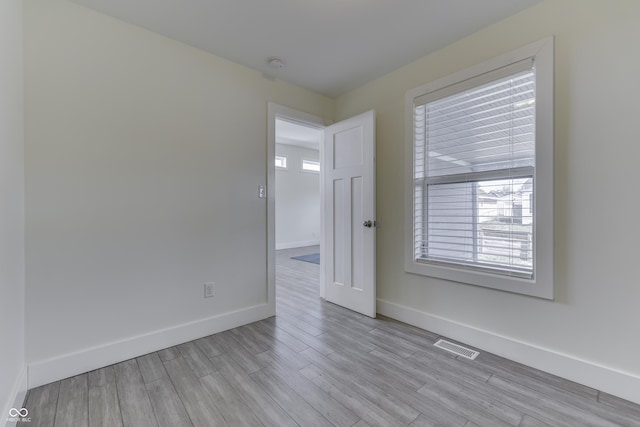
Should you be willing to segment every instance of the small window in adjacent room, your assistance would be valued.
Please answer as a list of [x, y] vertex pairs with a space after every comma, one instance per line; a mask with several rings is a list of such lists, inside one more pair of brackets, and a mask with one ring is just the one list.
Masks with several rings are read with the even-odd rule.
[[302, 162], [302, 169], [303, 171], [312, 172], [319, 172], [320, 170], [320, 163], [319, 161], [303, 159]]
[[287, 157], [283, 156], [276, 155], [275, 158], [275, 164], [276, 168], [281, 169], [287, 169]]
[[407, 111], [411, 118], [407, 146], [411, 161], [407, 178], [408, 214], [406, 268], [409, 272], [471, 284], [553, 299], [553, 40], [547, 39], [477, 66], [407, 92]]

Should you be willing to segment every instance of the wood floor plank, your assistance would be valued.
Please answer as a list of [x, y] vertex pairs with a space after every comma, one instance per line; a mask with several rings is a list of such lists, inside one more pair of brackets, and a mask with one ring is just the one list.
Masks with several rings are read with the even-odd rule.
[[218, 371], [216, 373], [208, 375], [199, 380], [217, 406], [222, 414], [226, 422], [231, 426], [262, 427], [263, 425], [253, 411], [250, 406], [246, 404], [238, 394]]
[[[389, 370], [386, 366], [382, 366], [384, 362], [378, 362], [377, 364], [382, 371], [388, 371], [384, 374], [378, 374], [370, 369], [375, 369], [376, 364], [374, 362], [373, 367], [366, 367], [361, 365], [371, 362], [365, 360], [361, 357], [354, 357], [354, 360], [348, 360], [338, 353], [332, 353], [328, 358], [349, 370], [359, 374], [365, 377], [382, 391], [396, 397], [403, 402], [423, 414], [424, 418], [436, 425], [451, 426], [458, 426], [465, 423], [466, 419], [459, 414], [438, 403], [418, 393], [416, 388], [410, 383], [400, 378], [407, 374], [397, 370]], [[417, 379], [419, 384], [432, 381], [434, 377], [425, 377], [421, 376]]]
[[271, 337], [296, 352], [302, 351], [308, 347], [306, 344], [279, 328], [277, 328], [273, 322], [269, 322], [270, 319], [253, 324], [254, 328], [262, 335]]
[[224, 378], [242, 398], [264, 424], [277, 427], [282, 426], [297, 426], [297, 423], [262, 389], [230, 355], [224, 354], [215, 358], [220, 367], [220, 371]]
[[499, 390], [488, 385], [483, 378], [479, 379], [476, 375], [469, 375], [459, 374], [449, 369], [436, 369], [427, 363], [423, 364], [424, 374], [430, 377], [425, 386], [418, 390], [420, 394], [457, 413], [472, 421], [477, 422], [482, 425], [518, 425], [524, 413], [521, 407], [512, 405], [512, 400], [505, 401], [498, 398], [493, 393]]
[[94, 427], [119, 427], [123, 426], [122, 417], [118, 399], [115, 377], [113, 381], [107, 382], [103, 386], [89, 387], [89, 426]]
[[[342, 380], [349, 383], [354, 390], [389, 414], [406, 424], [411, 422], [418, 417], [419, 412], [400, 398], [395, 394], [391, 394], [380, 387], [380, 383], [388, 383], [395, 380], [392, 376], [385, 376], [381, 373], [377, 373], [378, 377], [368, 375], [366, 371], [357, 369], [357, 364], [353, 364], [348, 367], [343, 363], [348, 359], [336, 352], [326, 357], [310, 350], [304, 350], [303, 354], [309, 358], [315, 366], [333, 378]], [[341, 357], [341, 361], [336, 361], [334, 357]]]
[[166, 377], [167, 375], [162, 362], [157, 352], [155, 352], [136, 358], [142, 376], [145, 383], [148, 384], [162, 378]]
[[182, 356], [177, 348], [178, 347], [170, 347], [165, 349], [164, 349], [157, 352], [162, 362], [165, 362], [176, 358]]
[[477, 366], [472, 366], [463, 362], [459, 359], [446, 356], [436, 356], [432, 354], [422, 352], [418, 352], [410, 356], [409, 360], [422, 366], [431, 368], [433, 370], [454, 375], [458, 375], [462, 374], [466, 377], [478, 379], [480, 381], [487, 381], [492, 375], [492, 373]]
[[598, 402], [603, 405], [609, 410], [613, 410], [619, 413], [634, 417], [640, 420], [640, 405], [634, 403], [612, 395], [600, 391], [598, 398]]
[[556, 376], [524, 365], [501, 357], [487, 352], [481, 352], [479, 356], [473, 361], [462, 360], [463, 363], [469, 363], [475, 366], [480, 366], [485, 370], [530, 387], [536, 388], [536, 384], [545, 384], [546, 388], [552, 387], [567, 393], [579, 396], [593, 400], [597, 400], [598, 394], [597, 390]]
[[371, 362], [375, 367], [382, 368], [395, 375], [401, 378], [405, 375], [413, 379], [414, 381], [413, 385], [416, 385], [416, 390], [432, 379], [433, 377], [426, 373], [424, 368], [411, 360], [404, 359], [396, 354], [388, 352], [385, 350], [380, 348], [371, 351], [369, 354], [373, 360]]
[[[306, 332], [315, 335], [326, 332], [335, 327], [339, 327], [342, 323], [351, 319], [346, 318], [331, 318], [324, 315], [320, 306], [317, 310], [310, 308], [305, 300], [299, 298], [295, 295], [289, 295], [281, 301], [279, 314], [286, 319], [295, 319], [296, 325], [298, 322], [303, 323], [302, 328], [307, 329]], [[359, 323], [353, 322], [352, 328], [359, 332], [367, 332], [370, 328]]]
[[196, 377], [202, 377], [217, 371], [217, 369], [212, 362], [193, 341], [179, 345], [178, 348], [184, 359], [192, 369]]
[[133, 426], [138, 427], [152, 427], [158, 425], [153, 411], [145, 385], [136, 360], [132, 359], [119, 363], [114, 366], [119, 403], [122, 415], [123, 423], [125, 427]]
[[616, 424], [623, 425], [631, 425], [638, 424], [640, 427], [640, 421], [639, 410], [635, 413], [626, 411], [620, 407], [613, 411], [599, 403], [594, 403], [589, 399], [582, 398], [573, 393], [568, 393], [552, 385], [546, 385], [538, 380], [528, 377], [524, 381], [519, 378], [512, 378], [508, 380], [520, 385], [524, 385], [526, 388], [531, 389], [548, 398], [563, 402], [565, 406], [575, 408], [580, 411], [590, 413], [601, 419], [610, 421]]
[[352, 372], [369, 379], [376, 384], [390, 384], [397, 388], [401, 388], [405, 387], [413, 391], [417, 390], [425, 384], [425, 379], [421, 376], [415, 376], [405, 371], [382, 359], [374, 357], [371, 353], [360, 353], [360, 354], [345, 352], [340, 350], [325, 357], [336, 363], [336, 366], [347, 372]]
[[522, 421], [521, 422], [518, 426], [519, 427], [554, 427], [535, 418], [525, 414]]
[[316, 410], [336, 426], [341, 427], [348, 427], [353, 425], [360, 419], [357, 415], [326, 393], [303, 375], [296, 369], [289, 369], [285, 366], [281, 365], [263, 369], [263, 371], [270, 375], [276, 376], [286, 383], [299, 395], [304, 399]]
[[345, 351], [361, 353], [367, 353], [377, 348], [377, 346], [366, 340], [360, 339], [358, 334], [352, 333], [346, 333], [331, 331], [318, 336], [322, 338], [336, 351], [340, 350]]
[[56, 411], [60, 387], [60, 381], [38, 387], [29, 391], [25, 406], [29, 411], [29, 417], [32, 419], [28, 426], [39, 427], [52, 427], [55, 421]]
[[434, 333], [399, 321], [382, 315], [378, 314], [376, 320], [375, 328], [385, 330], [414, 343], [421, 345], [424, 343], [434, 343], [439, 339], [439, 335]]
[[[519, 384], [506, 380], [494, 375], [488, 382], [488, 384], [495, 387], [505, 394], [508, 393], [513, 399], [512, 405], [528, 405], [525, 412], [544, 422], [555, 424], [566, 423], [566, 425], [575, 425], [599, 427], [609, 427], [634, 424], [625, 424], [634, 420], [617, 420], [615, 422], [602, 418], [589, 409], [596, 409], [594, 404], [588, 405], [589, 408], [580, 408], [561, 400], [559, 402], [555, 396], [543, 395], [533, 390]], [[612, 417], [619, 418], [619, 414], [610, 413], [608, 415]], [[535, 406], [527, 404], [533, 399], [536, 399]]]
[[210, 359], [222, 354], [223, 350], [219, 348], [216, 344], [214, 340], [211, 336], [208, 336], [194, 341], [200, 350]]
[[399, 336], [394, 332], [391, 332], [378, 328], [368, 331], [368, 336], [373, 336], [375, 339], [376, 346], [381, 347], [388, 351], [395, 353], [400, 349], [404, 355], [398, 352], [398, 354], [404, 357], [408, 357], [416, 352], [424, 350], [424, 348], [431, 345], [430, 341], [421, 344], [417, 344], [412, 341], [407, 340]]
[[[321, 328], [317, 326], [302, 320], [305, 316], [296, 314], [289, 316], [289, 318], [283, 314], [282, 318], [292, 322], [292, 326], [296, 328], [301, 330], [307, 334], [314, 336], [320, 335], [326, 332], [325, 328]], [[284, 312], [286, 310], [282, 309], [280, 310]]]
[[274, 375], [261, 370], [250, 375], [252, 379], [258, 383], [299, 425], [313, 427], [333, 427], [332, 423], [320, 413], [283, 381]]
[[164, 362], [166, 370], [192, 422], [195, 427], [228, 426], [219, 410], [196, 376], [187, 362], [184, 358], [180, 357]]
[[88, 374], [83, 374], [60, 381], [60, 386], [54, 426], [59, 427], [73, 426], [76, 427], [88, 426], [89, 419], [88, 416]]
[[[365, 334], [376, 328], [378, 324], [375, 319], [372, 319], [365, 316], [363, 317], [355, 317], [343, 310], [330, 309], [332, 310], [321, 310], [317, 313], [320, 319], [326, 326], [326, 329], [330, 330], [341, 329], [361, 334]], [[369, 321], [364, 321], [366, 317]]]
[[494, 426], [513, 426], [518, 424], [522, 418], [522, 414], [513, 414], [512, 411], [504, 411], [502, 406], [497, 408], [494, 402], [484, 400], [475, 395], [468, 393], [468, 389], [452, 384], [446, 384], [440, 383], [437, 387], [429, 384], [417, 391], [423, 394], [432, 400], [458, 414], [481, 425]]
[[413, 427], [440, 427], [444, 426], [453, 427], [467, 427], [468, 422], [465, 418], [460, 421], [450, 420], [445, 420], [444, 423], [439, 421], [435, 421], [423, 414], [421, 414], [408, 426]]
[[373, 427], [381, 426], [402, 426], [406, 424], [394, 417], [386, 412], [377, 405], [364, 397], [358, 391], [348, 384], [332, 377], [313, 365], [311, 365], [299, 371], [306, 377], [336, 400], [356, 414], [368, 424]]
[[323, 339], [306, 333], [280, 318], [276, 318], [276, 327], [284, 331], [302, 342], [306, 345], [324, 354], [331, 354], [334, 350]]
[[255, 372], [263, 367], [261, 362], [252, 354], [243, 347], [234, 337], [229, 331], [227, 331], [215, 335], [212, 337], [217, 345], [227, 354], [231, 356], [238, 365], [247, 373]]
[[160, 427], [192, 427], [193, 425], [171, 381], [166, 374], [156, 380], [146, 384], [147, 391], [157, 420]]
[[[483, 375], [479, 374], [466, 375], [462, 372], [457, 372], [451, 367], [443, 369], [437, 365], [431, 365], [424, 361], [420, 361], [423, 371], [423, 379], [428, 379], [427, 384], [422, 388], [418, 392], [438, 403], [453, 410], [473, 421], [480, 420], [479, 424], [502, 422], [511, 425], [518, 422], [528, 407], [527, 402], [521, 404], [497, 388], [486, 383]], [[413, 360], [413, 356], [409, 359]]]
[[98, 387], [103, 386], [110, 383], [115, 383], [115, 375], [112, 365], [100, 369], [89, 372], [89, 388]]
[[359, 344], [362, 349], [365, 346], [369, 347], [368, 352], [377, 348], [383, 349], [396, 354], [404, 358], [410, 357], [415, 352], [412, 350], [408, 351], [403, 347], [398, 345], [394, 345], [378, 339], [374, 336], [370, 335], [369, 333], [357, 335], [349, 332], [332, 330], [332, 331], [328, 333], [347, 342], [351, 340], [355, 343]]
[[270, 340], [260, 335], [255, 333], [253, 328], [251, 328], [249, 324], [229, 330], [231, 333], [238, 342], [250, 353], [254, 355], [270, 350], [273, 346], [273, 342]]
[[329, 318], [326, 315], [326, 309], [317, 297], [310, 298], [293, 292], [288, 292], [286, 288], [279, 293], [280, 298], [278, 302], [278, 315], [284, 318], [295, 322], [305, 322], [300, 327], [304, 329], [309, 328], [307, 332], [315, 335], [327, 331], [330, 326]]
[[288, 366], [295, 369], [301, 369], [310, 364], [309, 360], [301, 354], [280, 346], [278, 346], [271, 350], [256, 355], [256, 358], [266, 367], [275, 364], [280, 364], [284, 366]]

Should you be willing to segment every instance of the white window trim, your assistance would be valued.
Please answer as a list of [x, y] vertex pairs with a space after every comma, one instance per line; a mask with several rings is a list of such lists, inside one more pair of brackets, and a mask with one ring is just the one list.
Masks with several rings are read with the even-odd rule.
[[[554, 299], [554, 258], [553, 184], [554, 166], [553, 162], [554, 128], [554, 109], [553, 88], [554, 60], [553, 38], [549, 37], [539, 41], [408, 91], [405, 97], [405, 162], [405, 270], [411, 273], [548, 299]], [[413, 115], [414, 99], [438, 89], [451, 85], [528, 58], [535, 58], [536, 68], [536, 163], [534, 179], [535, 186], [534, 201], [535, 210], [534, 227], [534, 252], [533, 279], [527, 279], [440, 265], [434, 265], [416, 262], [414, 252], [414, 178]]]
[[317, 163], [320, 167], [320, 162], [319, 160], [303, 158], [301, 161], [300, 168], [301, 172], [307, 173], [318, 174], [320, 173], [319, 169], [318, 171], [307, 169], [304, 168], [304, 163], [307, 162]]

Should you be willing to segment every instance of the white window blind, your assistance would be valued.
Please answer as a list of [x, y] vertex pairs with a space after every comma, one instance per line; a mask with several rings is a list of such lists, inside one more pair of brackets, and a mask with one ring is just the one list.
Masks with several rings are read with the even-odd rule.
[[455, 266], [532, 279], [534, 269], [533, 250], [534, 246], [535, 126], [536, 79], [533, 59], [527, 59], [414, 98], [414, 253], [416, 261]]

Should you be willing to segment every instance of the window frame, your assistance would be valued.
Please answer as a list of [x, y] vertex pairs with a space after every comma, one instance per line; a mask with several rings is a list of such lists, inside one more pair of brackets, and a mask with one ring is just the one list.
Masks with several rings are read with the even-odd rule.
[[[283, 155], [276, 154], [275, 157], [275, 162], [274, 160], [276, 170], [288, 170], [288, 160], [287, 156]], [[278, 158], [284, 159], [284, 166], [280, 166], [277, 164]]]
[[[318, 174], [320, 173], [320, 169], [321, 165], [320, 164], [320, 160], [309, 159], [307, 158], [302, 158], [301, 160], [301, 164], [300, 168], [301, 172], [307, 173]], [[305, 169], [305, 162], [308, 163], [313, 164], [317, 164], [319, 169], [317, 170], [309, 169]]]
[[[553, 221], [554, 125], [553, 38], [549, 37], [468, 68], [407, 91], [405, 97], [405, 159], [406, 163], [405, 190], [405, 271], [415, 274], [547, 299], [553, 299], [554, 295], [553, 278], [554, 278], [553, 247], [554, 226]], [[534, 207], [533, 272], [533, 278], [516, 277], [465, 267], [459, 267], [448, 264], [418, 262], [415, 258], [414, 211], [414, 100], [436, 91], [526, 59], [535, 59], [536, 69], [536, 101], [535, 105], [536, 125], [535, 162], [533, 203]]]

